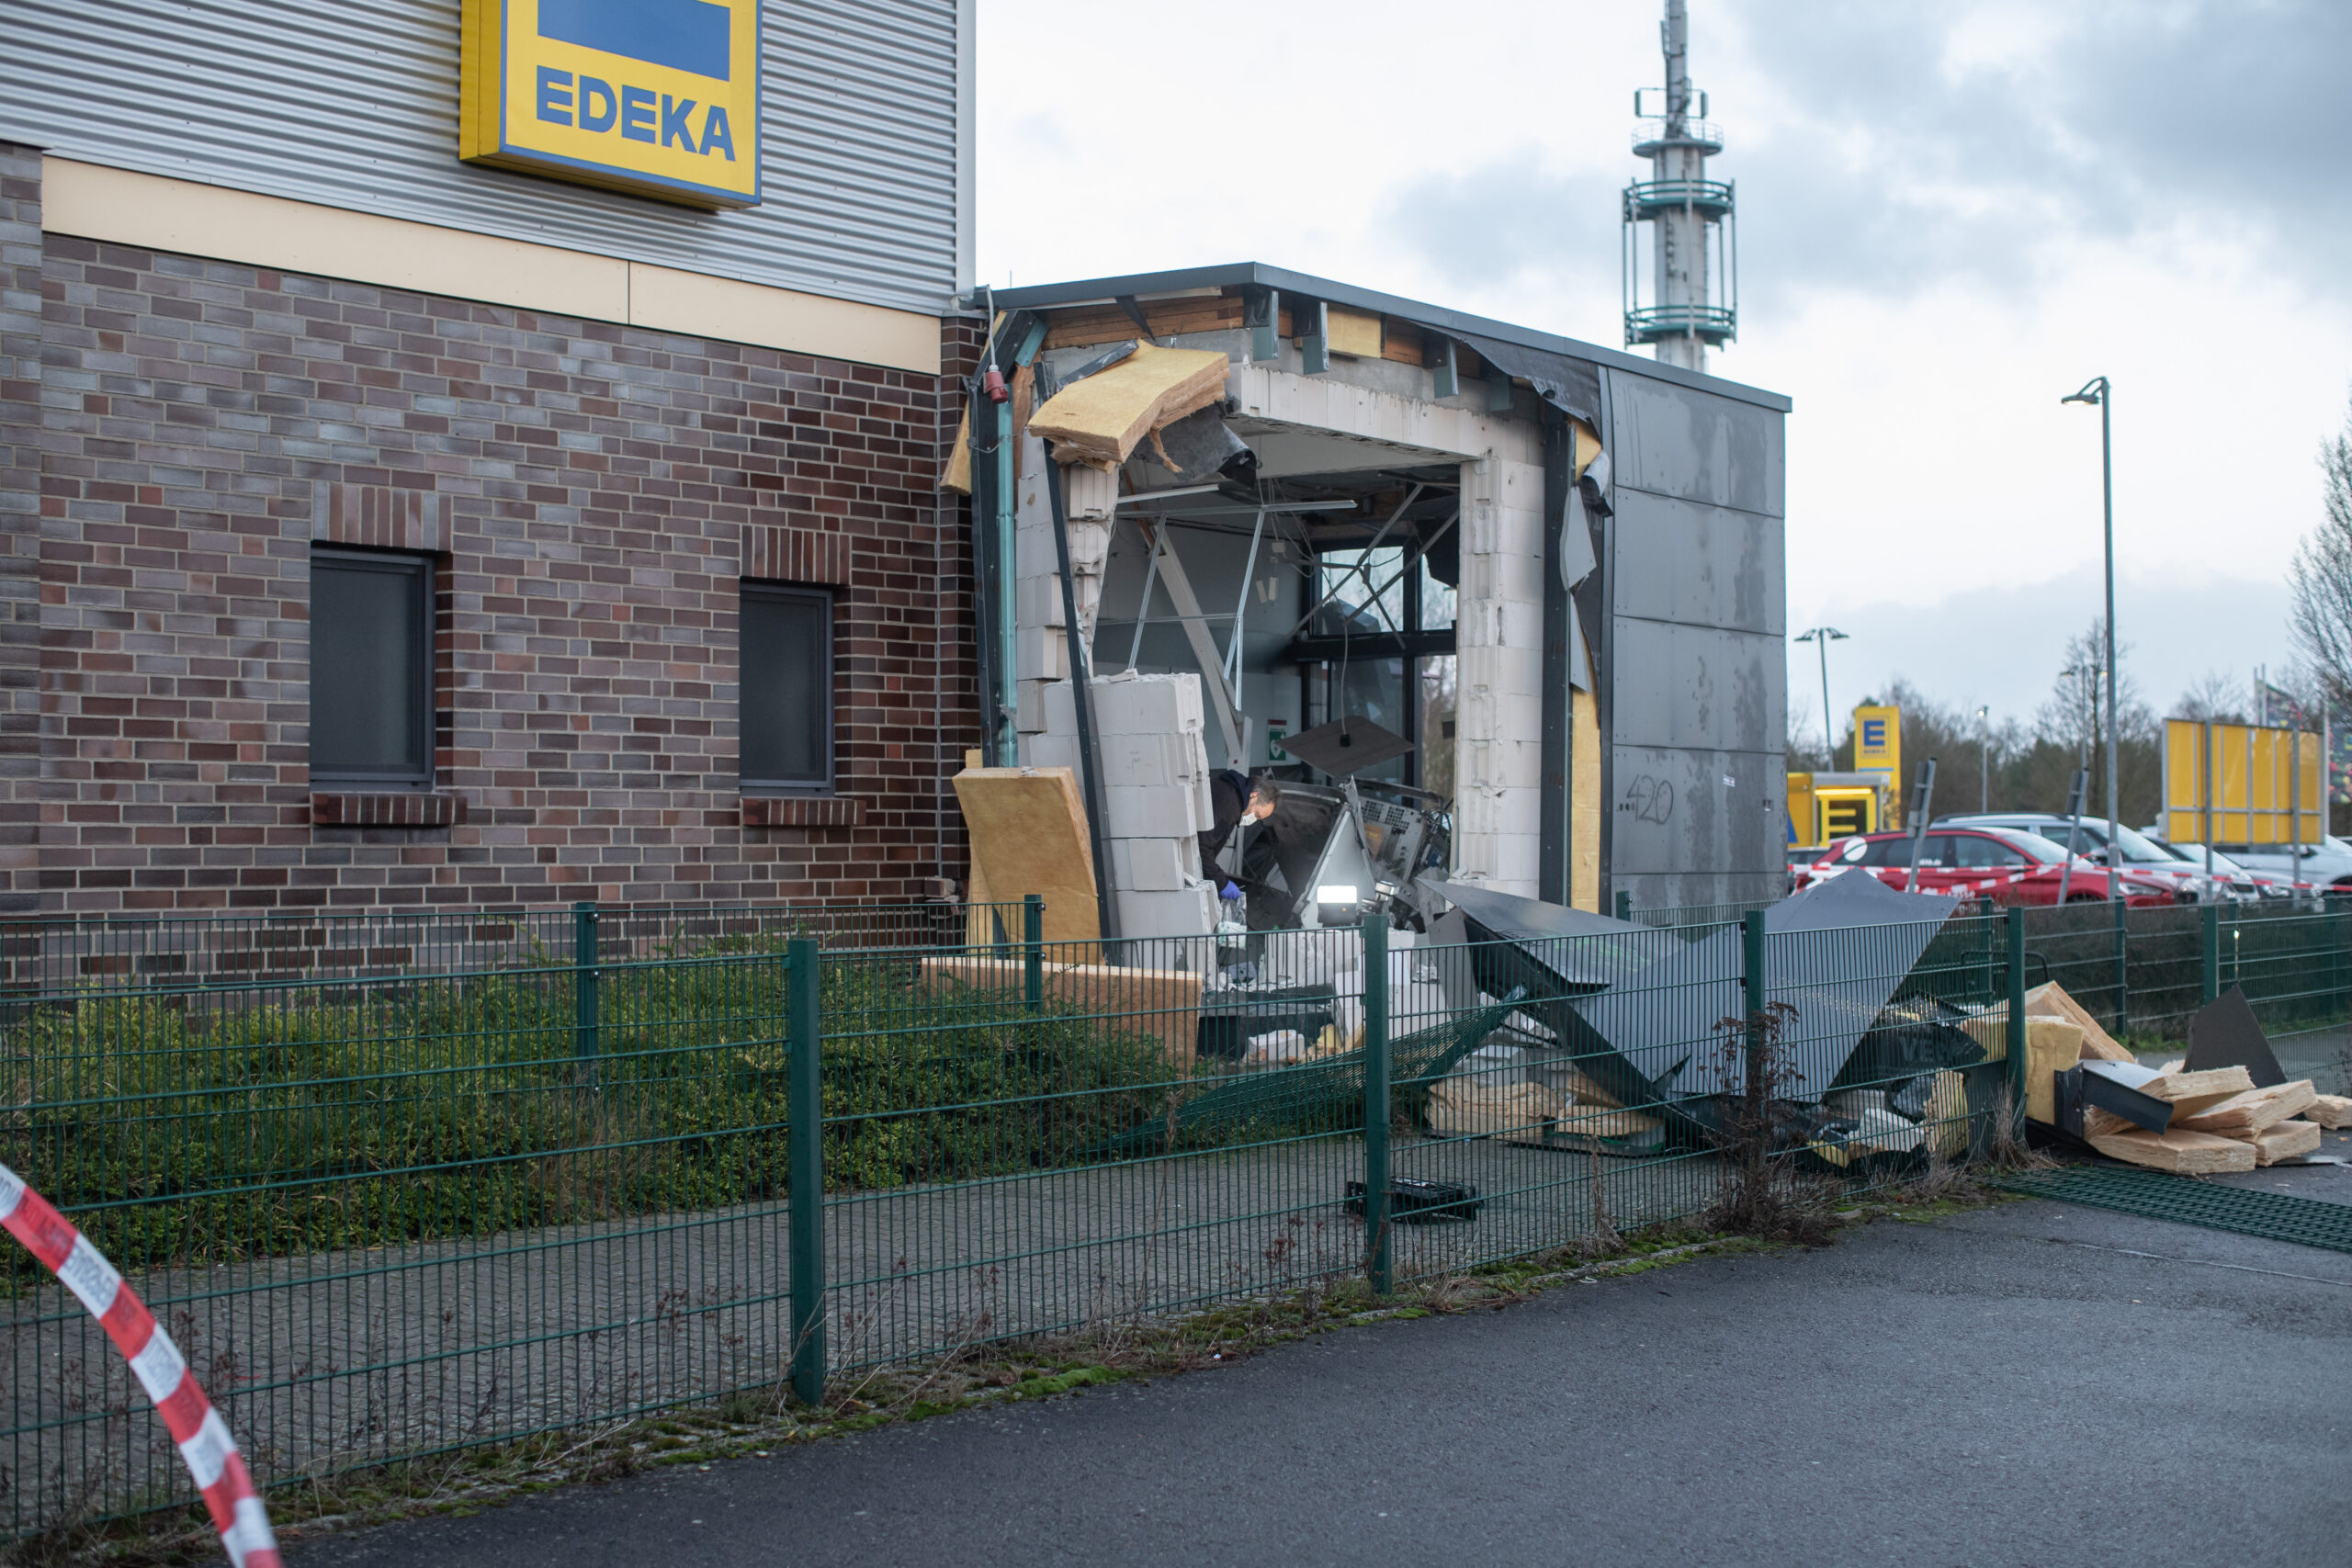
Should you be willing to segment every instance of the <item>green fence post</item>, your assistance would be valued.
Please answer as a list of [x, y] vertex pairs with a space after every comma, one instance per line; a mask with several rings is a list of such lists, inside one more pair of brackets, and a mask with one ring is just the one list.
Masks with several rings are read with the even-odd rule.
[[1032, 1011], [1041, 1010], [1044, 997], [1043, 944], [1043, 902], [1040, 895], [1029, 894], [1023, 897], [1023, 937], [1024, 947], [1024, 1001]]
[[2208, 1003], [2214, 1001], [2220, 994], [2220, 909], [2218, 904], [2210, 901], [2201, 907], [2201, 1002]]
[[575, 1055], [578, 1073], [583, 1080], [593, 1081], [596, 1073], [595, 1060], [600, 1055], [600, 952], [597, 906], [592, 902], [579, 902], [573, 906], [574, 950]]
[[789, 1161], [788, 1182], [792, 1351], [790, 1387], [804, 1406], [820, 1404], [826, 1381], [823, 1126], [820, 1066], [821, 1026], [819, 943], [814, 939], [797, 938], [788, 943]]
[[2012, 905], [2005, 912], [2007, 1020], [2005, 1033], [2012, 1105], [2012, 1136], [2022, 1138], [2030, 1088], [2028, 1078], [2028, 1023], [2025, 1011], [2026, 978], [2026, 927], [2024, 908]]
[[2118, 1043], [2122, 1043], [2128, 1032], [2128, 905], [2120, 896], [2112, 900], [2114, 915], [2114, 973], [2116, 998], [2114, 1035]]
[[1747, 1018], [1747, 1046], [1748, 1091], [1758, 1101], [1769, 1093], [1770, 1086], [1766, 1081], [1764, 1015], [1768, 998], [1765, 952], [1765, 916], [1762, 910], [1750, 910], [1742, 916], [1744, 1009]]
[[1387, 918], [1384, 915], [1366, 915], [1362, 924], [1364, 1027], [1364, 1215], [1367, 1274], [1375, 1293], [1384, 1297], [1393, 1292], [1393, 1259], [1389, 1235], [1390, 1129], [1390, 1084], [1387, 942]]
[[1630, 890], [1618, 890], [1614, 896], [1615, 918], [1622, 921], [1631, 922], [1633, 915], [1633, 899]]

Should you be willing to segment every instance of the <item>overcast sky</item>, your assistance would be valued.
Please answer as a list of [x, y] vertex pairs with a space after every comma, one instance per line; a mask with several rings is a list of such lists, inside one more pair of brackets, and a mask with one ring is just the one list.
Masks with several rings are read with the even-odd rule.
[[[2352, 381], [2351, 4], [2346, 0], [1885, 4], [1881, 0], [1691, 0], [1691, 70], [1728, 141], [1711, 171], [1739, 185], [1742, 335], [1709, 368], [1789, 395], [1789, 625], [1834, 624], [1853, 636], [1831, 651], [1831, 705], [1840, 710], [1897, 674], [1948, 700], [2028, 718], [2099, 596], [2098, 414], [2057, 400], [2098, 373], [2114, 378], [2120, 631], [2142, 689], [2161, 712], [2199, 675], [2285, 661], [2283, 570], [2295, 542], [2320, 516], [2317, 443], [2345, 422]], [[1621, 340], [1617, 189], [1645, 170], [1628, 153], [1633, 89], [1662, 81], [1656, 3], [1408, 5], [1373, 0], [1195, 0], [1176, 11], [1057, 0], [980, 0], [978, 261], [983, 279], [1025, 283], [1256, 259], [1615, 346]], [[1819, 724], [1819, 676], [1810, 649], [1792, 649], [1792, 690]]]

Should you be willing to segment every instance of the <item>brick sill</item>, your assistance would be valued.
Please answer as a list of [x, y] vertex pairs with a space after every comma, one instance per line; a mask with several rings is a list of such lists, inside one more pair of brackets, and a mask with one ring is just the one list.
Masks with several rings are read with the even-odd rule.
[[424, 829], [447, 828], [466, 818], [465, 797], [453, 794], [413, 792], [320, 791], [311, 795], [311, 822], [315, 827], [375, 827]]
[[852, 828], [862, 825], [865, 804], [864, 796], [763, 795], [745, 795], [740, 797], [741, 827], [750, 828]]

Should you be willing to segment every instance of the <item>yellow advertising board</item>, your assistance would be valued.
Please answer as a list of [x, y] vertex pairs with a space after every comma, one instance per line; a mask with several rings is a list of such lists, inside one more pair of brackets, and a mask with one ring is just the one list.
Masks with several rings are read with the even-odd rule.
[[1889, 705], [1860, 705], [1853, 710], [1853, 768], [1856, 773], [1882, 774], [1887, 786], [1887, 807], [1878, 826], [1890, 829], [1903, 826], [1900, 708]]
[[460, 115], [460, 159], [707, 208], [754, 207], [760, 200], [761, 0], [465, 0]]
[[2318, 842], [2324, 831], [2320, 736], [2283, 728], [2167, 719], [2164, 761], [2165, 835], [2170, 841], [2243, 845]]
[[1854, 771], [1884, 771], [1899, 780], [1901, 773], [1900, 709], [1893, 706], [1858, 706], [1853, 712], [1854, 739]]

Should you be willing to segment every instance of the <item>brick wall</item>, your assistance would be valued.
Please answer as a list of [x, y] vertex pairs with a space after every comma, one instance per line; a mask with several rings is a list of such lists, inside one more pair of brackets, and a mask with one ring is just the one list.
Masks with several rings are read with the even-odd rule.
[[[40, 248], [39, 902], [52, 910], [916, 897], [965, 871], [947, 776], [977, 739], [969, 649], [969, 566], [960, 498], [935, 491], [938, 462], [957, 415], [956, 381], [50, 235]], [[427, 550], [439, 557], [437, 804], [392, 810], [347, 795], [319, 799], [314, 816], [307, 766], [308, 556], [315, 540]], [[736, 583], [747, 570], [836, 581], [838, 785], [849, 807], [744, 812], [736, 785]], [[979, 348], [971, 328], [950, 321], [944, 349], [958, 375]]]
[[40, 165], [39, 150], [0, 141], [0, 915], [37, 909], [39, 708], [40, 393], [41, 320]]

